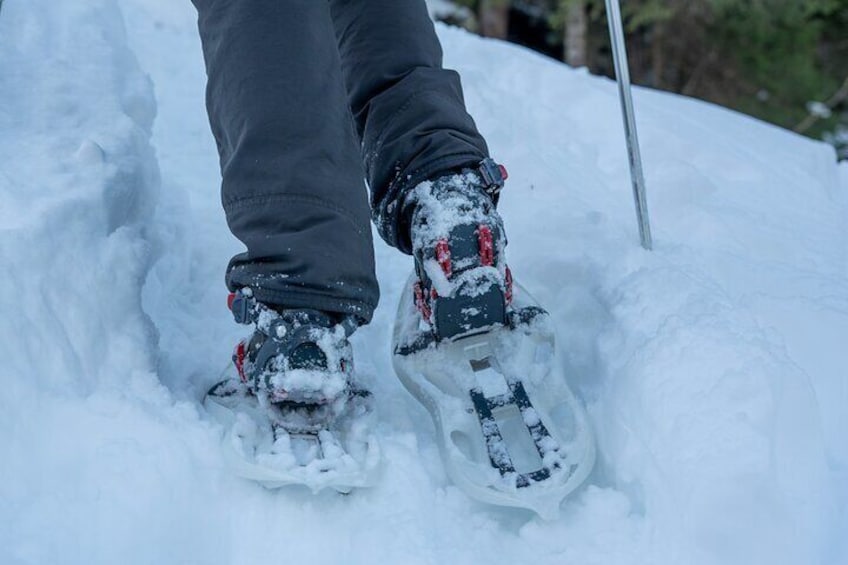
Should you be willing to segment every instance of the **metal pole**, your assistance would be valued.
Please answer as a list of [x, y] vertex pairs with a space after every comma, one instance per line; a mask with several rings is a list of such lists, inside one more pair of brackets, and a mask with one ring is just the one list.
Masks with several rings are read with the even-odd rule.
[[620, 9], [619, 0], [605, 0], [615, 70], [620, 96], [626, 137], [632, 184], [641, 244], [644, 249], [648, 250], [652, 249], [652, 239], [646, 199], [646, 191], [632, 99], [628, 62]]

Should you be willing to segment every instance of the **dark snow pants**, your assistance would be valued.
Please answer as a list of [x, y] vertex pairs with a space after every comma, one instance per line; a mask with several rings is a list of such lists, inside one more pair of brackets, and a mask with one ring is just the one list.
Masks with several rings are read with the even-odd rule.
[[370, 320], [378, 298], [365, 178], [371, 190], [370, 211], [381, 235], [389, 244], [410, 253], [409, 237], [400, 210], [404, 192], [421, 181], [447, 171], [476, 163], [487, 156], [487, 147], [465, 109], [458, 74], [441, 68], [442, 52], [423, 0], [193, 0], [199, 14], [199, 26], [208, 76], [207, 109], [220, 156], [223, 204], [231, 231], [248, 249], [231, 260], [226, 277], [230, 290], [250, 286], [260, 301], [296, 308], [311, 308], [358, 316], [364, 324]]

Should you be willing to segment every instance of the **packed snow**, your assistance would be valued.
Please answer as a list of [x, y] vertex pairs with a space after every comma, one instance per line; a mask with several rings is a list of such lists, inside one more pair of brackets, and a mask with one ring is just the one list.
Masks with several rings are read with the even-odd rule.
[[559, 520], [544, 521], [523, 510], [493, 508], [471, 500], [445, 478], [427, 412], [403, 389], [391, 369], [390, 338], [395, 311], [412, 260], [377, 242], [382, 301], [373, 322], [353, 335], [357, 369], [375, 394], [384, 464], [377, 486], [345, 496], [297, 489], [267, 490], [228, 472], [220, 446], [223, 433], [199, 404], [205, 391], [219, 376], [244, 328], [233, 323], [226, 309], [223, 269], [240, 245], [227, 231], [219, 201], [217, 156], [204, 111], [204, 72], [193, 8], [187, 0], [5, 0], [0, 15], [0, 309], [1, 392], [0, 397], [0, 564], [81, 563], [387, 563], [776, 564], [848, 563], [848, 377], [848, 166], [836, 164], [833, 148], [703, 102], [643, 89], [634, 92], [656, 248], [652, 253], [639, 248], [615, 84], [513, 46], [439, 26], [448, 65], [462, 73], [468, 105], [496, 157], [512, 173], [500, 205], [509, 237], [508, 257], [514, 274], [552, 313], [575, 392], [586, 402], [598, 439], [599, 463], [585, 486], [564, 501]]

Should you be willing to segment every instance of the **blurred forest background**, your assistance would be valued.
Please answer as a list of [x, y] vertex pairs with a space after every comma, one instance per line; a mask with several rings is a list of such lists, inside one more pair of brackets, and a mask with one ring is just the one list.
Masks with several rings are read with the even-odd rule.
[[[848, 0], [621, 0], [632, 79], [636, 84], [683, 94], [726, 106], [834, 145], [841, 159], [848, 159]], [[440, 0], [436, 17], [488, 37], [495, 37], [521, 44], [577, 67], [587, 67], [591, 73], [614, 76], [604, 5], [604, 0]]]

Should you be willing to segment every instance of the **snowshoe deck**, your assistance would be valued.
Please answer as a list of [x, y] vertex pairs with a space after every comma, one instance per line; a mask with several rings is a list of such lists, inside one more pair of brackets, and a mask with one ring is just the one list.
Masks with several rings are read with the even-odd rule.
[[556, 517], [562, 499], [580, 485], [590, 472], [595, 460], [595, 444], [584, 409], [569, 389], [556, 354], [554, 338], [547, 313], [535, 305], [524, 290], [516, 288], [515, 309], [508, 325], [491, 327], [456, 339], [437, 342], [425, 337], [427, 332], [418, 326], [419, 319], [412, 299], [402, 299], [394, 337], [394, 365], [401, 382], [430, 412], [437, 429], [436, 438], [449, 475], [456, 484], [474, 498], [493, 504], [529, 508], [545, 518]]
[[277, 488], [289, 485], [303, 485], [315, 492], [327, 488], [331, 488], [343, 493], [373, 484], [380, 458], [378, 447], [371, 433], [371, 397], [366, 394], [351, 393], [345, 413], [338, 417], [331, 426], [323, 429], [291, 430], [275, 424], [268, 411], [237, 377], [233, 376], [220, 382], [211, 388], [203, 402], [209, 414], [223, 425], [225, 431], [223, 442], [225, 460], [237, 475], [257, 482], [269, 488]]

